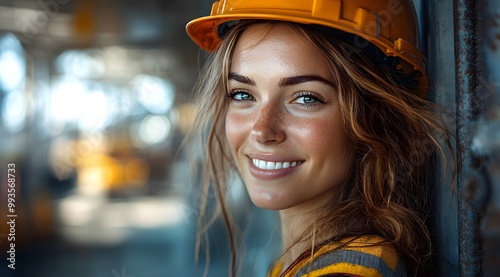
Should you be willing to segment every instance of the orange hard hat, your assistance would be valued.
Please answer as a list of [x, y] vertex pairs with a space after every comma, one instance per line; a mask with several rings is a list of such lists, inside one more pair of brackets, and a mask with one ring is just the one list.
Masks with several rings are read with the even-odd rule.
[[312, 24], [325, 26], [362, 37], [383, 51], [387, 56], [400, 58], [396, 69], [401, 70], [407, 75], [413, 74], [419, 80], [418, 91], [419, 97], [426, 98], [428, 83], [425, 72], [425, 65], [423, 55], [419, 48], [419, 32], [416, 12], [411, 0], [219, 0], [213, 4], [210, 16], [202, 17], [189, 22], [186, 27], [187, 32], [194, 42], [204, 49], [210, 52], [217, 50], [221, 41], [218, 31], [220, 25], [227, 22], [244, 19], [260, 19], [286, 21], [308, 24]]

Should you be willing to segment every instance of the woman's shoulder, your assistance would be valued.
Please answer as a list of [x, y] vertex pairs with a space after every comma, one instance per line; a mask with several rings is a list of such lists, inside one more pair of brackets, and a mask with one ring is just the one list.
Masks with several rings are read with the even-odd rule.
[[[398, 277], [406, 276], [406, 270], [396, 251], [391, 245], [384, 243], [380, 237], [372, 236], [364, 236], [357, 238], [344, 240], [340, 242], [329, 242], [316, 246], [311, 260], [311, 251], [306, 251], [280, 275], [278, 275], [281, 270], [273, 269], [268, 277], [297, 277], [306, 276], [310, 277], [345, 276], [363, 276]], [[278, 263], [277, 267], [281, 267]]]

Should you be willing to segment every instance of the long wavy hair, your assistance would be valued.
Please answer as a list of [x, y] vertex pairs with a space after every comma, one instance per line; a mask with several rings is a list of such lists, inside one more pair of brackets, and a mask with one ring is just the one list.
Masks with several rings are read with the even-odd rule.
[[[426, 275], [426, 263], [432, 253], [431, 237], [425, 222], [429, 212], [427, 192], [428, 184], [426, 171], [429, 160], [435, 152], [446, 160], [445, 152], [452, 151], [451, 143], [452, 135], [448, 129], [444, 110], [438, 106], [417, 96], [418, 82], [405, 74], [376, 61], [348, 37], [325, 28], [288, 22], [281, 22], [304, 36], [321, 49], [329, 63], [339, 89], [339, 98], [342, 122], [356, 149], [356, 156], [350, 178], [339, 194], [320, 210], [314, 224], [308, 228], [296, 242], [314, 241], [316, 234], [332, 234], [330, 241], [334, 242], [365, 235], [377, 235], [396, 250], [409, 269], [412, 276]], [[203, 153], [200, 211], [198, 228], [197, 253], [200, 245], [207, 241], [205, 236], [206, 226], [221, 216], [227, 228], [232, 253], [230, 275], [236, 276], [236, 249], [238, 229], [231, 218], [226, 199], [230, 172], [238, 172], [225, 135], [225, 116], [228, 108], [227, 85], [233, 51], [240, 35], [251, 25], [261, 23], [273, 27], [276, 21], [242, 20], [226, 33], [219, 48], [206, 63], [196, 89], [197, 116], [191, 137], [197, 138]], [[216, 193], [216, 213], [207, 212], [207, 196], [211, 190]]]

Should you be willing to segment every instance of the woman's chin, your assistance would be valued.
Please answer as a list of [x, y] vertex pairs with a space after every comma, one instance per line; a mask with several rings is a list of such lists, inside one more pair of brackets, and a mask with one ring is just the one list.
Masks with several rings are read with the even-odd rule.
[[254, 193], [250, 192], [250, 197], [253, 204], [259, 208], [269, 210], [282, 210], [290, 207], [283, 200], [280, 196], [275, 193], [269, 192], [264, 192]]

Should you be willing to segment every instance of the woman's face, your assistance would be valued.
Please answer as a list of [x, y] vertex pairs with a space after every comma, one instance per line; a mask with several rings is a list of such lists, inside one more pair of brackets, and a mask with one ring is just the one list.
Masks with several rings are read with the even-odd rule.
[[337, 193], [348, 177], [352, 162], [353, 146], [343, 127], [338, 99], [338, 93], [333, 75], [325, 56], [317, 47], [300, 33], [283, 24], [276, 24], [270, 30], [268, 25], [258, 24], [250, 27], [242, 34], [235, 48], [229, 78], [229, 106], [226, 118], [226, 135], [232, 154], [254, 204], [265, 209], [280, 210], [296, 207], [315, 207], [323, 204]]

